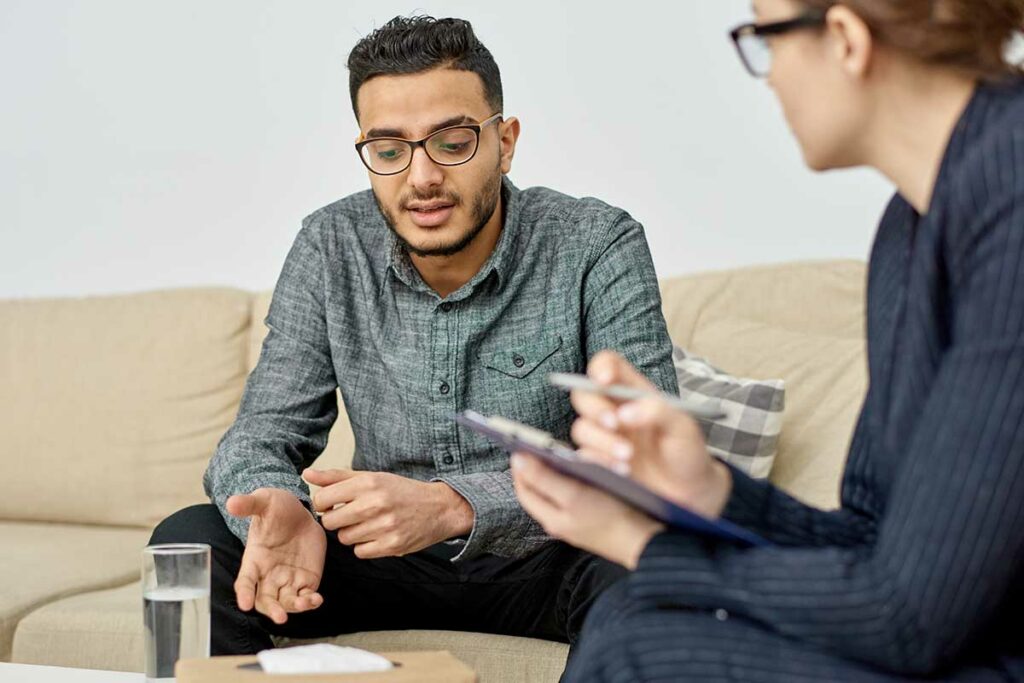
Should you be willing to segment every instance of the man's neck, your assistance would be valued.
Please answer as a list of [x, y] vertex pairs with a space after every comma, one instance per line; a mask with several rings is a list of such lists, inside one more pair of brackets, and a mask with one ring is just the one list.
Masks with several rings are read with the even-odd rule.
[[449, 256], [418, 256], [410, 253], [410, 260], [425, 283], [433, 289], [443, 298], [462, 287], [476, 275], [491, 256], [501, 235], [504, 219], [504, 197], [499, 197], [498, 205], [487, 223], [472, 242], [456, 254]]

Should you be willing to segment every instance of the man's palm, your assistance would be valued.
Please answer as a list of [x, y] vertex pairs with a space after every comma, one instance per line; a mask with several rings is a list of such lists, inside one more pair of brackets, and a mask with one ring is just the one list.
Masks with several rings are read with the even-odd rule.
[[234, 585], [239, 608], [245, 611], [255, 608], [279, 624], [286, 622], [288, 612], [302, 612], [317, 608], [323, 600], [317, 591], [323, 571], [326, 549], [326, 533], [299, 500], [287, 491], [275, 489], [259, 489], [248, 495], [232, 496], [227, 502], [228, 512], [237, 517], [249, 517], [250, 527], [238, 577]]

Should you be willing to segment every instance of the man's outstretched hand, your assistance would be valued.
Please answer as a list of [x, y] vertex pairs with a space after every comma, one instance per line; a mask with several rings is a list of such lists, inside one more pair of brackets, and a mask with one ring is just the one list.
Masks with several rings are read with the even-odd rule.
[[324, 602], [318, 591], [324, 567], [327, 540], [324, 530], [307, 509], [293, 494], [281, 489], [263, 488], [246, 495], [231, 496], [226, 503], [227, 511], [235, 517], [249, 518], [250, 526], [238, 576], [234, 585], [238, 607], [245, 612], [254, 608], [280, 625], [287, 621], [287, 614], [314, 610]]

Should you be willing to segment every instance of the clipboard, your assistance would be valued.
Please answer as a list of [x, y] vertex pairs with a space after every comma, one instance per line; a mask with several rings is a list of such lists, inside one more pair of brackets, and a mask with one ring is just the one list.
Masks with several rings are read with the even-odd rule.
[[722, 519], [712, 520], [668, 501], [632, 479], [620, 475], [598, 464], [582, 460], [570, 446], [555, 439], [549, 433], [500, 417], [486, 417], [474, 411], [468, 410], [455, 415], [456, 423], [485, 437], [509, 452], [517, 451], [530, 453], [555, 470], [606, 492], [673, 528], [689, 531], [704, 536], [732, 542], [744, 547], [769, 547], [773, 545], [762, 537], [744, 528]]

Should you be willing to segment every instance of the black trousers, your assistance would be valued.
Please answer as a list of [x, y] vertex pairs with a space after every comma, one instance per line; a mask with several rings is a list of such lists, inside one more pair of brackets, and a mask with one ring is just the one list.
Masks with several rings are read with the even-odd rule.
[[443, 544], [412, 555], [372, 560], [359, 559], [329, 532], [324, 573], [319, 590], [325, 601], [317, 610], [292, 615], [280, 626], [255, 611], [244, 613], [237, 606], [233, 585], [237, 576], [245, 546], [229, 530], [215, 505], [198, 505], [181, 510], [162, 521], [152, 534], [151, 543], [207, 543], [212, 547], [211, 608], [211, 651], [212, 655], [251, 654], [272, 647], [271, 635], [299, 638], [318, 638], [365, 630], [416, 629], [462, 630], [532, 637], [574, 643], [590, 607], [600, 593], [627, 573], [619, 566], [561, 543], [552, 543], [529, 557], [515, 560], [486, 556], [455, 565], [450, 560], [458, 550]]
[[[720, 612], [662, 608], [653, 603], [642, 604], [628, 598], [627, 580], [618, 582], [602, 595], [588, 615], [583, 633], [562, 679], [564, 683], [703, 682], [735, 682], [768, 683], [791, 682], [814, 683], [824, 682], [889, 683], [924, 680], [893, 675], [828, 653], [769, 631], [758, 624]], [[954, 681], [958, 683], [984, 683], [1017, 679], [1008, 672], [978, 665], [962, 667], [930, 681]]]

